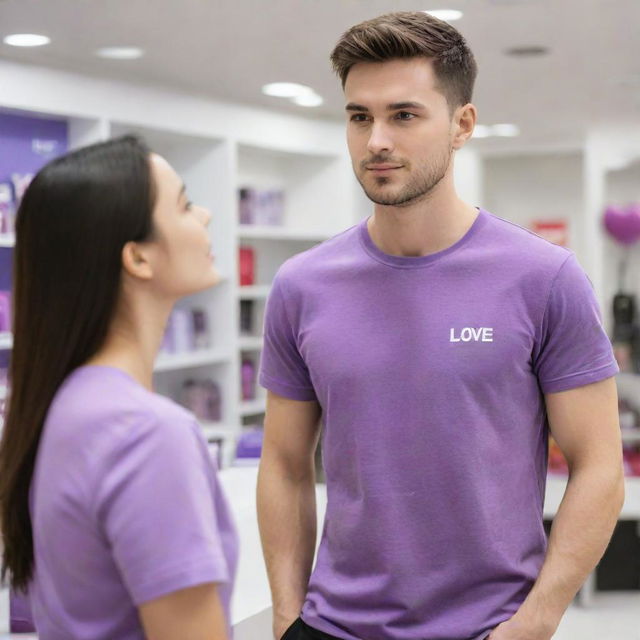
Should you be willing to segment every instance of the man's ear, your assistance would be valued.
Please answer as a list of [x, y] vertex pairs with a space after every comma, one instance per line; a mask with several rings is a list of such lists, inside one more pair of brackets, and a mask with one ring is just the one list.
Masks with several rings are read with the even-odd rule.
[[148, 259], [148, 251], [139, 243], [131, 241], [124, 246], [122, 252], [122, 265], [127, 274], [135, 278], [143, 280], [150, 280], [153, 275], [153, 270]]
[[454, 133], [453, 142], [453, 146], [455, 150], [462, 148], [472, 135], [477, 119], [477, 110], [473, 104], [469, 103], [461, 107], [460, 106], [454, 116], [454, 123], [456, 128]]

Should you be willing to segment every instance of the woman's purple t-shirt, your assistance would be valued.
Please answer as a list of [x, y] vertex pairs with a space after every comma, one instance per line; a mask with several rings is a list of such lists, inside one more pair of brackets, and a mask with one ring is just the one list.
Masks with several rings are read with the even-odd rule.
[[219, 592], [230, 632], [230, 599], [237, 565], [238, 543], [228, 505], [219, 485], [216, 468], [194, 416], [166, 398], [148, 391], [119, 369], [100, 366], [87, 366], [75, 370], [60, 388], [50, 408], [41, 439], [31, 491], [31, 513], [34, 537], [35, 573], [29, 592], [35, 621], [41, 640], [115, 640], [137, 640], [145, 638], [136, 606], [172, 592], [211, 581], [219, 584]]
[[465, 237], [447, 249], [421, 258], [385, 255], [371, 240], [365, 222], [286, 262], [277, 274], [267, 306], [260, 381], [265, 388], [295, 400], [318, 400], [323, 412], [323, 460], [327, 481], [328, 503], [320, 548], [301, 614], [306, 624], [343, 639], [458, 640], [482, 637], [517, 611], [538, 576], [546, 551], [543, 511], [547, 462], [548, 425], [544, 394], [562, 391], [611, 377], [618, 371], [609, 340], [603, 330], [592, 286], [572, 253], [482, 209]]

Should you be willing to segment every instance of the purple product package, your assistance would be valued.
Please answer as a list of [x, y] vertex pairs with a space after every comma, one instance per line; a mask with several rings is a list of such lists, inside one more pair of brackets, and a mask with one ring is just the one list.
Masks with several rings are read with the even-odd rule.
[[236, 451], [236, 464], [242, 464], [251, 461], [257, 461], [261, 456], [264, 432], [262, 428], [258, 427], [252, 429], [248, 429], [243, 432], [238, 441]]
[[241, 375], [242, 397], [244, 401], [255, 399], [255, 366], [252, 360], [248, 359], [244, 359], [242, 362], [241, 371]]
[[7, 332], [11, 332], [11, 293], [7, 291], [0, 291], [0, 333]]
[[10, 594], [10, 633], [32, 633], [36, 631], [33, 621], [30, 607], [27, 595], [17, 593], [12, 591]]
[[15, 227], [15, 208], [13, 198], [13, 191], [11, 185], [8, 183], [0, 183], [0, 235], [10, 235], [14, 233]]
[[239, 214], [240, 224], [247, 225], [255, 224], [254, 213], [254, 191], [249, 188], [239, 188]]
[[194, 337], [194, 345], [195, 349], [205, 349], [209, 347], [208, 319], [207, 314], [203, 309], [192, 309], [191, 313], [192, 317]]
[[195, 350], [195, 338], [192, 319], [190, 311], [182, 308], [175, 308], [172, 313], [173, 341], [175, 353], [183, 353]]
[[182, 404], [194, 414], [198, 420], [209, 422], [217, 422], [221, 421], [222, 408], [221, 403], [222, 399], [219, 385], [210, 379], [198, 381], [191, 379], [184, 382], [182, 392]]

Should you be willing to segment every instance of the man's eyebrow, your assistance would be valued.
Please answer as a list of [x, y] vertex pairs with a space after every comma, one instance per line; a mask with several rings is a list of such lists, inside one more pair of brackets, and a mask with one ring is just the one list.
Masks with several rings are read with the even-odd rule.
[[410, 101], [406, 101], [402, 102], [392, 103], [386, 106], [388, 110], [413, 109], [426, 109], [425, 105], [418, 102]]
[[[404, 102], [391, 103], [387, 105], [387, 110], [412, 109], [426, 109], [425, 105], [418, 102], [410, 101], [402, 101]], [[370, 110], [368, 108], [362, 105], [355, 103], [348, 103], [345, 108], [346, 111], [368, 112]]]

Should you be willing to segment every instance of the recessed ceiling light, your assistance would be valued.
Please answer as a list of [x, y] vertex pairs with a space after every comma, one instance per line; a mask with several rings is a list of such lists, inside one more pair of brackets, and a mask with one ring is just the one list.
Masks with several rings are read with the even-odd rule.
[[301, 96], [314, 94], [314, 90], [305, 85], [289, 82], [275, 82], [264, 85], [262, 89], [263, 94], [274, 97], [291, 98], [295, 98]]
[[36, 47], [49, 44], [52, 41], [47, 36], [35, 34], [14, 34], [5, 37], [3, 41], [5, 44], [18, 47]]
[[309, 93], [292, 98], [292, 102], [300, 106], [309, 107], [316, 107], [322, 105], [324, 101], [322, 97], [315, 93]]
[[519, 47], [514, 47], [506, 50], [505, 53], [508, 55], [516, 57], [535, 57], [547, 55], [549, 54], [549, 48], [542, 46], [521, 46]]
[[450, 22], [458, 20], [463, 17], [463, 12], [457, 10], [442, 9], [438, 10], [428, 10], [424, 12], [434, 17], [444, 21]]
[[137, 59], [143, 56], [145, 52], [141, 49], [136, 47], [105, 47], [107, 48], [102, 48], [96, 51], [96, 55], [104, 58], [120, 60], [128, 60]]
[[492, 126], [491, 127], [491, 135], [501, 137], [514, 137], [518, 136], [520, 132], [518, 126], [511, 124], [497, 124]]

